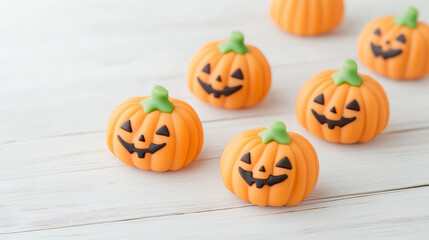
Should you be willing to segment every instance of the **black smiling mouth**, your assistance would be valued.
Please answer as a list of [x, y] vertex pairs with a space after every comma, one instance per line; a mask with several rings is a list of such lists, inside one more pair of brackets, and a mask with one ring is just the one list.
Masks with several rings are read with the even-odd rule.
[[253, 172], [244, 170], [243, 168], [239, 167], [239, 172], [242, 177], [249, 186], [253, 185], [253, 183], [256, 183], [256, 187], [258, 188], [262, 188], [265, 185], [272, 186], [278, 183], [282, 182], [288, 178], [288, 175], [284, 174], [277, 176], [270, 175], [267, 179], [262, 179], [254, 178], [253, 176]]
[[341, 119], [336, 121], [328, 119], [324, 115], [318, 114], [315, 110], [311, 109], [312, 112], [314, 116], [320, 124], [322, 124], [327, 123], [329, 129], [334, 129], [335, 126], [343, 127], [348, 124], [356, 120], [356, 117], [349, 118], [341, 117]]
[[236, 92], [242, 88], [242, 85], [240, 85], [232, 87], [226, 87], [222, 90], [218, 90], [214, 89], [213, 88], [210, 84], [205, 83], [198, 77], [197, 76], [198, 81], [203, 89], [205, 90], [207, 94], [209, 94], [213, 93], [214, 97], [216, 98], [220, 98], [221, 95], [223, 95], [227, 97]]
[[158, 144], [151, 143], [149, 147], [149, 148], [142, 149], [140, 148], [136, 148], [134, 144], [133, 143], [129, 143], [125, 141], [118, 135], [117, 137], [126, 150], [131, 154], [135, 152], [138, 153], [138, 157], [140, 158], [144, 158], [146, 153], [154, 154], [155, 153], [161, 149], [166, 145], [166, 143]]
[[382, 47], [380, 46], [378, 46], [373, 43], [371, 43], [371, 48], [373, 52], [376, 57], [378, 56], [382, 56], [384, 59], [388, 59], [396, 56], [402, 53], [402, 50], [398, 49], [393, 49], [386, 51], [382, 51]]

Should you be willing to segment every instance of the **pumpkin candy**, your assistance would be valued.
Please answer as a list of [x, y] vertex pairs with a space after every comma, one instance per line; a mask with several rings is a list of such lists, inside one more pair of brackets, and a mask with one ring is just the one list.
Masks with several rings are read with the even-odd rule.
[[322, 34], [331, 31], [339, 25], [343, 17], [344, 5], [343, 0], [272, 0], [271, 5], [270, 14], [273, 20], [279, 27], [288, 32], [299, 35], [309, 36]]
[[368, 76], [357, 72], [357, 65], [355, 61], [346, 59], [341, 70], [330, 70], [319, 73], [307, 81], [298, 94], [296, 105], [296, 115], [299, 123], [317, 137], [333, 142], [348, 143], [365, 142], [370, 140], [379, 134], [386, 127], [389, 117], [389, 103], [386, 95], [382, 87], [372, 78]]
[[298, 134], [291, 132], [287, 132], [285, 124], [279, 121], [274, 121], [268, 129], [264, 128], [258, 128], [244, 131], [235, 137], [229, 142], [224, 151], [221, 158], [220, 167], [223, 181], [226, 187], [240, 198], [251, 203], [262, 206], [273, 206], [296, 205], [304, 199], [311, 193], [315, 186], [318, 178], [319, 168], [318, 158], [314, 148], [305, 138]]
[[415, 8], [409, 7], [402, 16], [395, 17], [393, 16], [382, 17], [371, 22], [365, 27], [361, 33], [358, 44], [358, 54], [361, 61], [367, 66], [374, 71], [390, 78], [408, 80], [421, 78], [429, 74], [429, 26], [424, 23], [417, 21], [418, 12]]
[[177, 170], [187, 165], [197, 157], [201, 150], [203, 143], [203, 131], [201, 122], [198, 116], [192, 107], [186, 103], [180, 100], [168, 97], [168, 91], [164, 88], [160, 86], [155, 86], [150, 97], [136, 97], [128, 99], [117, 107], [111, 114], [108, 121], [106, 134], [107, 144], [111, 152], [124, 163], [141, 169], [157, 171]]
[[205, 102], [215, 106], [230, 109], [246, 108], [253, 106], [262, 100], [266, 95], [270, 87], [271, 81], [271, 74], [270, 67], [264, 56], [256, 47], [244, 44], [244, 37], [242, 33], [236, 31], [231, 33], [230, 39], [226, 40], [211, 42], [203, 46], [190, 62], [187, 74], [187, 78], [188, 88], [196, 97]]

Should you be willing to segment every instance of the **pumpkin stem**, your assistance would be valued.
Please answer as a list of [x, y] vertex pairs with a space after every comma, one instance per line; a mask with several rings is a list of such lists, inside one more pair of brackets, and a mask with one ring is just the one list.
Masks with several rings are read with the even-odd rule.
[[363, 80], [361, 76], [360, 77], [357, 71], [357, 65], [355, 61], [350, 59], [348, 59], [343, 62], [342, 68], [338, 71], [332, 74], [331, 76], [336, 86], [346, 83], [353, 86], [357, 86], [357, 87], [361, 85]]
[[218, 44], [218, 47], [222, 54], [225, 54], [231, 51], [232, 51], [238, 54], [243, 54], [249, 52], [249, 50], [244, 43], [244, 36], [241, 32], [237, 31], [233, 31], [230, 35], [230, 38], [227, 40]]
[[262, 140], [263, 143], [266, 144], [272, 141], [275, 141], [280, 144], [290, 144], [291, 140], [289, 135], [286, 130], [286, 126], [283, 122], [279, 121], [276, 121], [272, 122], [269, 128], [259, 133], [258, 135]]
[[149, 113], [155, 110], [158, 110], [165, 113], [170, 113], [172, 112], [174, 108], [174, 104], [168, 99], [168, 91], [164, 87], [157, 85], [153, 87], [152, 92], [150, 97], [143, 100], [140, 103], [145, 113]]
[[412, 7], [408, 7], [402, 16], [398, 16], [393, 19], [395, 20], [393, 20], [396, 25], [402, 26], [406, 26], [412, 28], [416, 28], [417, 26], [417, 22], [418, 12], [416, 8]]

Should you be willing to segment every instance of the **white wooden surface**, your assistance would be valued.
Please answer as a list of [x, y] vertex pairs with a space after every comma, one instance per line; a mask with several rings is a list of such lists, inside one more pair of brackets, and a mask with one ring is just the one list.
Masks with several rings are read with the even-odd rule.
[[[294, 115], [295, 98], [304, 81], [321, 70], [337, 68], [345, 58], [356, 58], [356, 42], [360, 29], [371, 19], [385, 15], [401, 13], [407, 5], [414, 5], [420, 9], [420, 19], [429, 23], [429, 1], [350, 0], [346, 2], [346, 17], [341, 27], [330, 34], [316, 38], [301, 38], [282, 33], [270, 20], [268, 14], [269, 1], [253, 0], [116, 1], [112, 0], [44, 1], [0, 1], [0, 239], [218, 239], [330, 239], [371, 239], [378, 238], [401, 239], [429, 239], [429, 78], [413, 82], [397, 82], [376, 75], [360, 64], [360, 71], [375, 77], [385, 88], [391, 104], [391, 118], [388, 126], [382, 134], [369, 143], [348, 146], [328, 143], [312, 136], [298, 124]], [[312, 142], [320, 158], [320, 179], [314, 191], [307, 200], [294, 207], [271, 208], [254, 206], [237, 198], [223, 186], [219, 170], [219, 158], [225, 145], [233, 136], [246, 129], [268, 125], [273, 120], [285, 120], [289, 130], [302, 134]], [[188, 101], [198, 112], [203, 122], [205, 137], [203, 150], [198, 159], [181, 171], [162, 173], [146, 172], [124, 165], [107, 150], [104, 134], [107, 117], [115, 106], [129, 97], [148, 95], [155, 84], [161, 84], [170, 90], [171, 96]], [[185, 74], [188, 62], [201, 45], [208, 41], [227, 37], [230, 31], [238, 29], [244, 32], [248, 43], [258, 46], [265, 54], [272, 67], [273, 85], [268, 97], [253, 109], [230, 111], [214, 108], [198, 101], [186, 88]]]

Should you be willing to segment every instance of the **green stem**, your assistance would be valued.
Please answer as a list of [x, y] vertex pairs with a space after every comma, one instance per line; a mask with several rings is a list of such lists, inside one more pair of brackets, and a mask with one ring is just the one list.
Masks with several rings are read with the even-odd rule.
[[276, 121], [272, 122], [269, 128], [259, 133], [258, 135], [262, 140], [263, 143], [266, 144], [272, 141], [275, 141], [280, 144], [290, 144], [291, 140], [289, 135], [286, 130], [286, 126], [283, 122], [279, 121]]
[[143, 100], [140, 103], [145, 113], [149, 113], [155, 110], [158, 110], [165, 113], [170, 113], [172, 112], [174, 108], [174, 104], [168, 99], [168, 91], [163, 87], [158, 85], [153, 87], [152, 92], [150, 97]]
[[222, 54], [225, 54], [231, 51], [232, 51], [238, 54], [243, 54], [249, 52], [249, 50], [244, 43], [244, 37], [242, 33], [238, 31], [234, 31], [230, 34], [230, 38], [227, 40], [218, 44], [218, 47]]
[[353, 86], [357, 86], [357, 87], [361, 85], [363, 80], [361, 76], [360, 77], [357, 71], [358, 68], [357, 65], [355, 61], [350, 59], [348, 59], [343, 62], [342, 68], [338, 71], [332, 74], [331, 76], [336, 86], [346, 83]]
[[416, 8], [412, 7], [408, 7], [405, 11], [403, 15], [395, 17], [394, 20], [393, 20], [396, 25], [403, 26], [407, 26], [411, 28], [416, 28], [418, 24], [417, 20], [418, 14], [418, 12]]

